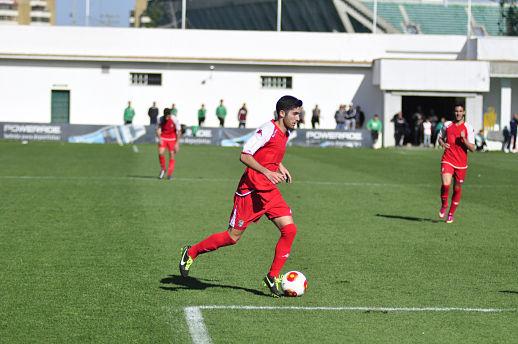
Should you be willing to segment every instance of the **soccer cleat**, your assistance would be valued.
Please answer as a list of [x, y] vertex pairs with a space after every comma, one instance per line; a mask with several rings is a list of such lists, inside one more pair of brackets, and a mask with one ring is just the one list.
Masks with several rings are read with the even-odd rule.
[[263, 280], [263, 284], [270, 289], [270, 293], [271, 292], [273, 297], [280, 297], [284, 295], [284, 293], [281, 286], [282, 276], [282, 275], [278, 277], [271, 277], [268, 273]]
[[163, 179], [165, 175], [166, 171], [165, 170], [161, 170], [158, 178], [161, 179]]
[[169, 180], [173, 180], [173, 176], [172, 175], [168, 175], [170, 176], [167, 176], [168, 181]]
[[448, 214], [448, 216], [446, 222], [447, 223], [453, 223], [454, 219], [453, 215], [452, 214]]
[[193, 261], [193, 260], [188, 254], [188, 249], [192, 246], [184, 246], [181, 250], [181, 258], [179, 264], [179, 269], [182, 277], [187, 277], [189, 273], [190, 266], [192, 265]]
[[441, 207], [439, 212], [439, 216], [441, 219], [445, 217], [446, 213], [446, 209], [448, 208], [445, 207]]

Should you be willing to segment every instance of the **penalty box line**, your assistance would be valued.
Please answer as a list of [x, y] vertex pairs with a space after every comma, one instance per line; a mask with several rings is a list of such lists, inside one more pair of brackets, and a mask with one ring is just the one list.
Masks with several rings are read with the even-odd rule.
[[204, 322], [202, 310], [220, 310], [224, 309], [231, 310], [264, 310], [268, 311], [275, 310], [319, 311], [334, 311], [357, 312], [391, 312], [395, 313], [414, 312], [449, 312], [472, 313], [492, 313], [517, 312], [518, 309], [484, 308], [454, 307], [312, 307], [290, 306], [251, 306], [229, 305], [203, 305], [199, 306], [185, 307], [184, 310], [186, 320], [193, 344], [210, 344], [212, 341]]

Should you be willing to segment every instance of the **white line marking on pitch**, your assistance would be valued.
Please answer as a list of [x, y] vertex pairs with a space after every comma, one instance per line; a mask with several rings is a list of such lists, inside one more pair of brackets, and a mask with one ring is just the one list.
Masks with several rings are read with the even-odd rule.
[[187, 323], [192, 340], [193, 343], [198, 344], [210, 344], [211, 340], [207, 330], [205, 326], [203, 318], [200, 307], [186, 307], [184, 310]]
[[[136, 176], [119, 177], [115, 176], [0, 176], [0, 179], [42, 180], [129, 180], [127, 179], [136, 180], [158, 181], [158, 179], [151, 176], [140, 177]], [[364, 182], [320, 181], [294, 181], [295, 184], [325, 185], [338, 186], [378, 187], [431, 187], [435, 188], [437, 185], [430, 183], [426, 184], [422, 183], [418, 184], [408, 184]], [[228, 182], [235, 183], [237, 179], [213, 178], [191, 178], [181, 177], [174, 180], [178, 182]], [[509, 188], [509, 185], [502, 185], [470, 184], [469, 188]]]
[[311, 311], [342, 311], [357, 312], [361, 311], [365, 312], [369, 311], [376, 312], [454, 312], [477, 313], [490, 313], [517, 312], [518, 309], [481, 308], [447, 307], [310, 307], [288, 306], [284, 307], [280, 306], [250, 306], [228, 305], [204, 305], [184, 308], [185, 316], [193, 344], [211, 344], [211, 339], [204, 322], [203, 316], [201, 311], [204, 309], [213, 309], [218, 310], [222, 309], [241, 310], [288, 310]]

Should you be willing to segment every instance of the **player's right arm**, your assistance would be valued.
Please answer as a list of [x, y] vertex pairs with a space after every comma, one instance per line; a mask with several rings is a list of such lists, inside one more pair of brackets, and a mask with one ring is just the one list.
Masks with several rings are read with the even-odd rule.
[[258, 162], [255, 159], [252, 155], [245, 153], [241, 153], [240, 160], [243, 164], [252, 169], [265, 175], [273, 184], [277, 184], [284, 181], [285, 179], [282, 173], [271, 171], [263, 166]]
[[244, 146], [239, 160], [248, 167], [266, 176], [268, 180], [274, 184], [278, 184], [279, 182], [284, 181], [284, 177], [282, 173], [271, 171], [260, 164], [253, 156], [254, 154], [270, 140], [275, 129], [275, 125], [269, 121], [257, 129], [253, 136], [248, 139]]
[[446, 149], [450, 148], [450, 146], [446, 141], [446, 129], [449, 125], [452, 122], [446, 122], [442, 128], [441, 129], [438, 135], [438, 142], [440, 146]]

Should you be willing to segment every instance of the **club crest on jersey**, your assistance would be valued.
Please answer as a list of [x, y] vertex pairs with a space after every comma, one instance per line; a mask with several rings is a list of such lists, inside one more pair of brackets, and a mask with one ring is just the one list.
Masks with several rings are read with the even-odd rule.
[[262, 137], [262, 129], [258, 129], [260, 130], [257, 130], [257, 134], [261, 135]]
[[244, 220], [239, 220], [238, 223], [238, 227], [242, 227], [244, 224]]

